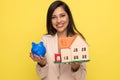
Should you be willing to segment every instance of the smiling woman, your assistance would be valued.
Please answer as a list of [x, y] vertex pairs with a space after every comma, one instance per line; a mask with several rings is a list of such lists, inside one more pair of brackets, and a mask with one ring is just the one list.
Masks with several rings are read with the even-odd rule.
[[65, 2], [61, 1], [54, 1], [49, 7], [47, 14], [47, 29], [48, 33], [42, 37], [42, 41], [43, 41], [45, 46], [47, 50], [46, 55], [43, 57], [41, 57], [35, 54], [30, 53], [31, 58], [35, 61], [37, 62], [37, 68], [36, 68], [38, 76], [42, 78], [42, 80], [86, 80], [86, 63], [84, 62], [72, 62], [69, 64], [54, 64], [54, 54], [59, 53], [61, 53], [60, 48], [58, 45], [58, 39], [64, 37], [71, 37], [77, 35], [79, 35], [81, 39], [85, 41], [85, 39], [76, 28], [72, 16], [71, 12], [69, 8]]
[[[54, 35], [54, 33], [57, 34], [53, 27], [50, 27], [51, 23], [51, 18], [52, 10], [50, 10], [50, 15], [47, 16], [50, 18], [46, 19], [46, 17], [47, 9], [52, 2], [58, 0], [0, 0], [0, 80], [40, 80], [36, 74], [35, 67], [36, 69], [36, 62], [31, 60], [30, 56], [29, 58], [29, 54], [31, 47], [31, 43], [32, 41], [39, 42], [41, 37], [41, 35], [46, 33], [46, 27], [47, 23], [44, 21], [48, 20], [48, 25], [50, 32], [48, 33]], [[60, 0], [58, 1], [63, 1], [67, 3], [68, 4], [70, 8], [77, 28], [85, 37], [86, 38], [89, 45], [89, 52], [91, 61], [87, 63], [86, 62], [87, 68], [87, 80], [120, 80], [120, 27], [120, 0], [67, 0]], [[50, 48], [48, 49], [57, 49], [55, 44], [57, 40], [54, 39], [50, 41], [49, 45], [53, 45], [48, 47]], [[61, 76], [65, 74], [67, 69], [69, 68], [69, 72], [71, 68], [63, 65], [60, 65], [61, 70], [60, 71], [65, 73], [61, 73]], [[59, 66], [58, 67], [56, 63], [57, 68], [53, 69], [49, 68], [54, 72], [58, 72]], [[68, 13], [70, 25], [71, 25], [71, 17], [70, 17], [69, 13]], [[37, 67], [37, 71], [42, 71], [42, 69], [38, 68]], [[65, 11], [67, 12], [69, 11], [62, 6]], [[53, 60], [53, 58], [51, 59], [52, 58], [46, 60], [49, 61]], [[48, 39], [53, 37], [49, 35]], [[54, 7], [53, 11], [58, 8]], [[55, 73], [55, 75], [60, 75], [57, 73]], [[70, 28], [69, 30], [71, 32], [72, 32]], [[63, 66], [66, 68], [61, 68]], [[51, 57], [53, 56], [47, 55]], [[56, 51], [52, 52], [55, 53]], [[73, 23], [72, 24], [74, 27]], [[46, 40], [45, 38], [44, 41]], [[48, 69], [47, 67], [46, 70]]]

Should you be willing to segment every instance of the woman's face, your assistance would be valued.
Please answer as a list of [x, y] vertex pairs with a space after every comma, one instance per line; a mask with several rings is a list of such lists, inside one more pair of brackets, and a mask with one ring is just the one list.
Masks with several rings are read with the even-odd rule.
[[69, 19], [68, 15], [64, 9], [62, 8], [64, 7], [59, 6], [61, 7], [56, 8], [53, 13], [52, 16], [52, 17], [51, 21], [53, 26], [57, 31], [59, 33], [65, 33], [66, 35], [67, 31], [67, 27], [69, 23]]

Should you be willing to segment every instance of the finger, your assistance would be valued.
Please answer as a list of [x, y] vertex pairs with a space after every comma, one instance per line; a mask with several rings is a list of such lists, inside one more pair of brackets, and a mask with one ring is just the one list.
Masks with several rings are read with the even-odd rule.
[[30, 57], [33, 58], [33, 55], [30, 51]]
[[41, 61], [40, 57], [36, 55], [34, 55], [34, 60], [38, 62], [39, 61]]
[[30, 57], [34, 62], [35, 60], [33, 54], [30, 52]]
[[75, 65], [75, 63], [74, 62], [70, 62], [70, 65]]
[[75, 62], [75, 64], [80, 64], [80, 62]]
[[46, 57], [40, 57], [40, 59], [44, 61], [45, 59], [46, 61]]
[[73, 62], [69, 63], [73, 66], [76, 65], [80, 65], [82, 63], [80, 62]]

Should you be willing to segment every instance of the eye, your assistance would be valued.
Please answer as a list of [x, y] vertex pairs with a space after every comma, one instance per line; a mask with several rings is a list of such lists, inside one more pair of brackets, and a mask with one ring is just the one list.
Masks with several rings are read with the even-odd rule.
[[53, 16], [52, 15], [51, 19], [55, 19], [57, 17]]
[[67, 16], [65, 14], [61, 14], [60, 17], [62, 17]]

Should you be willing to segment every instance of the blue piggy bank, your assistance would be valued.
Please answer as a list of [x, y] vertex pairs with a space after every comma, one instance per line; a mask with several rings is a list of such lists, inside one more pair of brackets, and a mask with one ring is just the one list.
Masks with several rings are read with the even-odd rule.
[[41, 57], [44, 57], [46, 52], [46, 48], [44, 46], [43, 42], [41, 42], [38, 44], [37, 44], [34, 42], [32, 42], [32, 49], [31, 50], [32, 54], [35, 54]]

